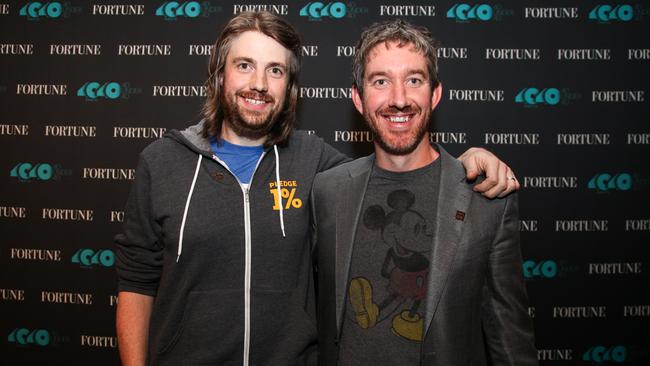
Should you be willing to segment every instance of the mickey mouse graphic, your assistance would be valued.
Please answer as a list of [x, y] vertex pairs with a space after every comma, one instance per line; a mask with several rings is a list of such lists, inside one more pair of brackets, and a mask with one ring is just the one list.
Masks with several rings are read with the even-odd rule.
[[[388, 280], [386, 297], [378, 304], [374, 302], [370, 281], [363, 277], [356, 277], [350, 281], [349, 296], [357, 323], [363, 329], [371, 328], [387, 318], [404, 304], [411, 303], [410, 308], [401, 311], [393, 317], [391, 330], [396, 335], [409, 340], [421, 342], [423, 338], [423, 316], [417, 312], [426, 295], [429, 260], [424, 254], [430, 250], [433, 235], [427, 225], [423, 215], [411, 208], [415, 201], [415, 196], [410, 190], [394, 190], [387, 196], [387, 205], [394, 210], [386, 214], [382, 206], [374, 205], [367, 208], [363, 217], [363, 223], [368, 229], [380, 231], [382, 240], [388, 247], [381, 269], [381, 276]], [[399, 304], [380, 319], [380, 315], [389, 305], [399, 300]]]

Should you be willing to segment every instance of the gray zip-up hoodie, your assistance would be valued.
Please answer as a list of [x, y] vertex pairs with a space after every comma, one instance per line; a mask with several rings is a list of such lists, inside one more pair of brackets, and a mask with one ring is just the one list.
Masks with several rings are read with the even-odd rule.
[[286, 144], [268, 149], [259, 161], [249, 187], [242, 186], [211, 150], [209, 141], [201, 136], [202, 125], [198, 124], [181, 132], [174, 130], [148, 146], [140, 155], [136, 176], [125, 210], [124, 233], [116, 236], [118, 290], [138, 293], [155, 297], [149, 332], [148, 364], [163, 365], [292, 365], [316, 363], [315, 294], [310, 254], [310, 220], [309, 195], [315, 174], [346, 161], [346, 157], [318, 138], [299, 131], [294, 132]]

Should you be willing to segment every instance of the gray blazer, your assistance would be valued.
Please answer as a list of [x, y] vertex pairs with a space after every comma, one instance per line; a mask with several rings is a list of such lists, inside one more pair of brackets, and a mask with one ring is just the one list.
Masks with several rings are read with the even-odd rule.
[[[519, 244], [518, 201], [515, 193], [503, 199], [488, 200], [472, 190], [473, 185], [466, 182], [464, 167], [441, 147], [435, 146], [440, 151], [441, 167], [440, 186], [431, 255], [424, 323], [425, 328], [421, 351], [421, 364], [446, 366], [465, 365], [538, 365], [531, 318], [527, 311], [527, 298], [522, 272], [522, 262]], [[318, 174], [314, 181], [311, 198], [314, 227], [313, 248], [317, 264], [319, 355], [319, 365], [337, 365], [339, 345], [347, 298], [347, 288], [353, 244], [360, 219], [364, 195], [374, 161], [374, 154]]]

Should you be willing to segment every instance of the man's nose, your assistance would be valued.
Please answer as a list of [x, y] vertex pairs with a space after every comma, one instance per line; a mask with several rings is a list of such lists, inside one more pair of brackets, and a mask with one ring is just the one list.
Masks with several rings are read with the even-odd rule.
[[263, 70], [256, 70], [251, 76], [250, 84], [249, 86], [251, 90], [255, 90], [259, 92], [266, 92], [268, 89], [268, 82], [267, 78], [266, 71], [262, 69]]
[[403, 108], [408, 105], [406, 94], [406, 89], [404, 85], [400, 83], [396, 83], [392, 85], [391, 91], [390, 100], [391, 105], [399, 109]]

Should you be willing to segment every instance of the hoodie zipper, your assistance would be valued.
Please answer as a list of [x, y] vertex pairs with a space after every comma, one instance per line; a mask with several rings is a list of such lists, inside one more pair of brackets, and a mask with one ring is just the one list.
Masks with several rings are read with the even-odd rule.
[[244, 195], [244, 211], [245, 233], [245, 262], [244, 285], [244, 306], [245, 310], [244, 317], [244, 334], [243, 365], [248, 366], [249, 362], [250, 340], [250, 297], [251, 275], [251, 233], [250, 210], [249, 187], [242, 187]]
[[245, 245], [245, 259], [244, 282], [244, 333], [243, 356], [243, 366], [249, 366], [250, 342], [250, 326], [251, 280], [252, 254], [251, 222], [250, 217], [250, 186], [252, 185], [255, 174], [266, 152], [263, 152], [257, 162], [252, 174], [251, 179], [247, 187], [242, 184], [234, 173], [230, 169], [225, 162], [221, 160], [214, 153], [211, 158], [219, 163], [234, 176], [242, 190], [244, 202]]

